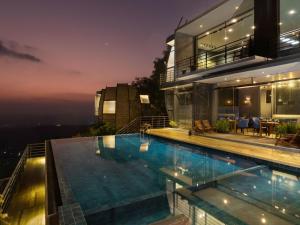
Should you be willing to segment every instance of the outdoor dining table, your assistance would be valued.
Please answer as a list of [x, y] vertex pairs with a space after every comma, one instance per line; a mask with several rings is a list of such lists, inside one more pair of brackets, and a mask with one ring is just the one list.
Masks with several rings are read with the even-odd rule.
[[261, 120], [260, 122], [259, 135], [262, 136], [262, 133], [263, 129], [261, 128], [266, 127], [267, 129], [267, 134], [269, 135], [276, 129], [274, 128], [280, 124], [281, 123], [272, 121]]

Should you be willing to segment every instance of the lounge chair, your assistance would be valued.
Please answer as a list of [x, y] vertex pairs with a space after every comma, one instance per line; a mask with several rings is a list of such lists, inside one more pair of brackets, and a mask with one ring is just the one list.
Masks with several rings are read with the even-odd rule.
[[300, 130], [298, 130], [296, 134], [286, 137], [281, 137], [277, 138], [275, 145], [279, 145], [295, 148], [300, 148]]
[[196, 133], [200, 133], [203, 134], [205, 130], [205, 129], [201, 121], [202, 120], [196, 120], [194, 123], [194, 128], [193, 129]]
[[204, 120], [202, 121], [204, 128], [204, 130], [210, 132], [214, 130], [209, 121], [208, 120]]

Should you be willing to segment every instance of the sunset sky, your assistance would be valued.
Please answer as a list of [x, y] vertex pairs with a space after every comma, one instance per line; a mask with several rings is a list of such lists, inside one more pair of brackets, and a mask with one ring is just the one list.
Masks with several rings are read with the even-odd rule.
[[91, 104], [86, 110], [89, 114], [92, 109], [93, 96], [96, 90], [108, 86], [112, 86], [124, 82], [131, 82], [136, 76], [148, 76], [152, 70], [152, 62], [156, 57], [160, 57], [165, 47], [164, 41], [168, 35], [172, 34], [182, 16], [186, 19], [193, 17], [220, 1], [216, 0], [103, 0], [28, 0], [24, 1], [14, 0], [2, 0], [0, 10], [0, 73], [1, 77], [0, 88], [0, 99], [2, 107], [0, 114], [20, 113], [19, 104], [23, 112], [42, 111], [39, 104], [47, 105], [57, 101], [70, 101]]

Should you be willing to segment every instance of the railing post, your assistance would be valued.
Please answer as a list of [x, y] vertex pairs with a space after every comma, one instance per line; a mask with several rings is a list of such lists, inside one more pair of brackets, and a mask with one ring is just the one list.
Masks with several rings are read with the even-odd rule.
[[205, 67], [207, 70], [208, 66], [208, 61], [207, 50], [205, 53]]

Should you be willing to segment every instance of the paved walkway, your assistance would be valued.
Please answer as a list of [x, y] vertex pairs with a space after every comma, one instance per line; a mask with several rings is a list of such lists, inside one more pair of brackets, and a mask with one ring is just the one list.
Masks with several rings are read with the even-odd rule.
[[7, 211], [9, 219], [11, 225], [45, 225], [45, 157], [39, 157], [37, 158], [33, 158], [27, 159], [24, 172], [21, 177], [18, 183], [15, 194], [13, 196], [10, 204]]
[[280, 150], [276, 149], [272, 146], [268, 147], [257, 146], [252, 144], [240, 143], [227, 140], [215, 139], [210, 137], [200, 136], [196, 136], [194, 135], [190, 136], [185, 132], [176, 129], [166, 128], [161, 129], [151, 129], [150, 134], [153, 135], [162, 137], [183, 142], [220, 150], [249, 157], [255, 158], [276, 163], [298, 168], [300, 168], [300, 153], [287, 151], [288, 150]]

